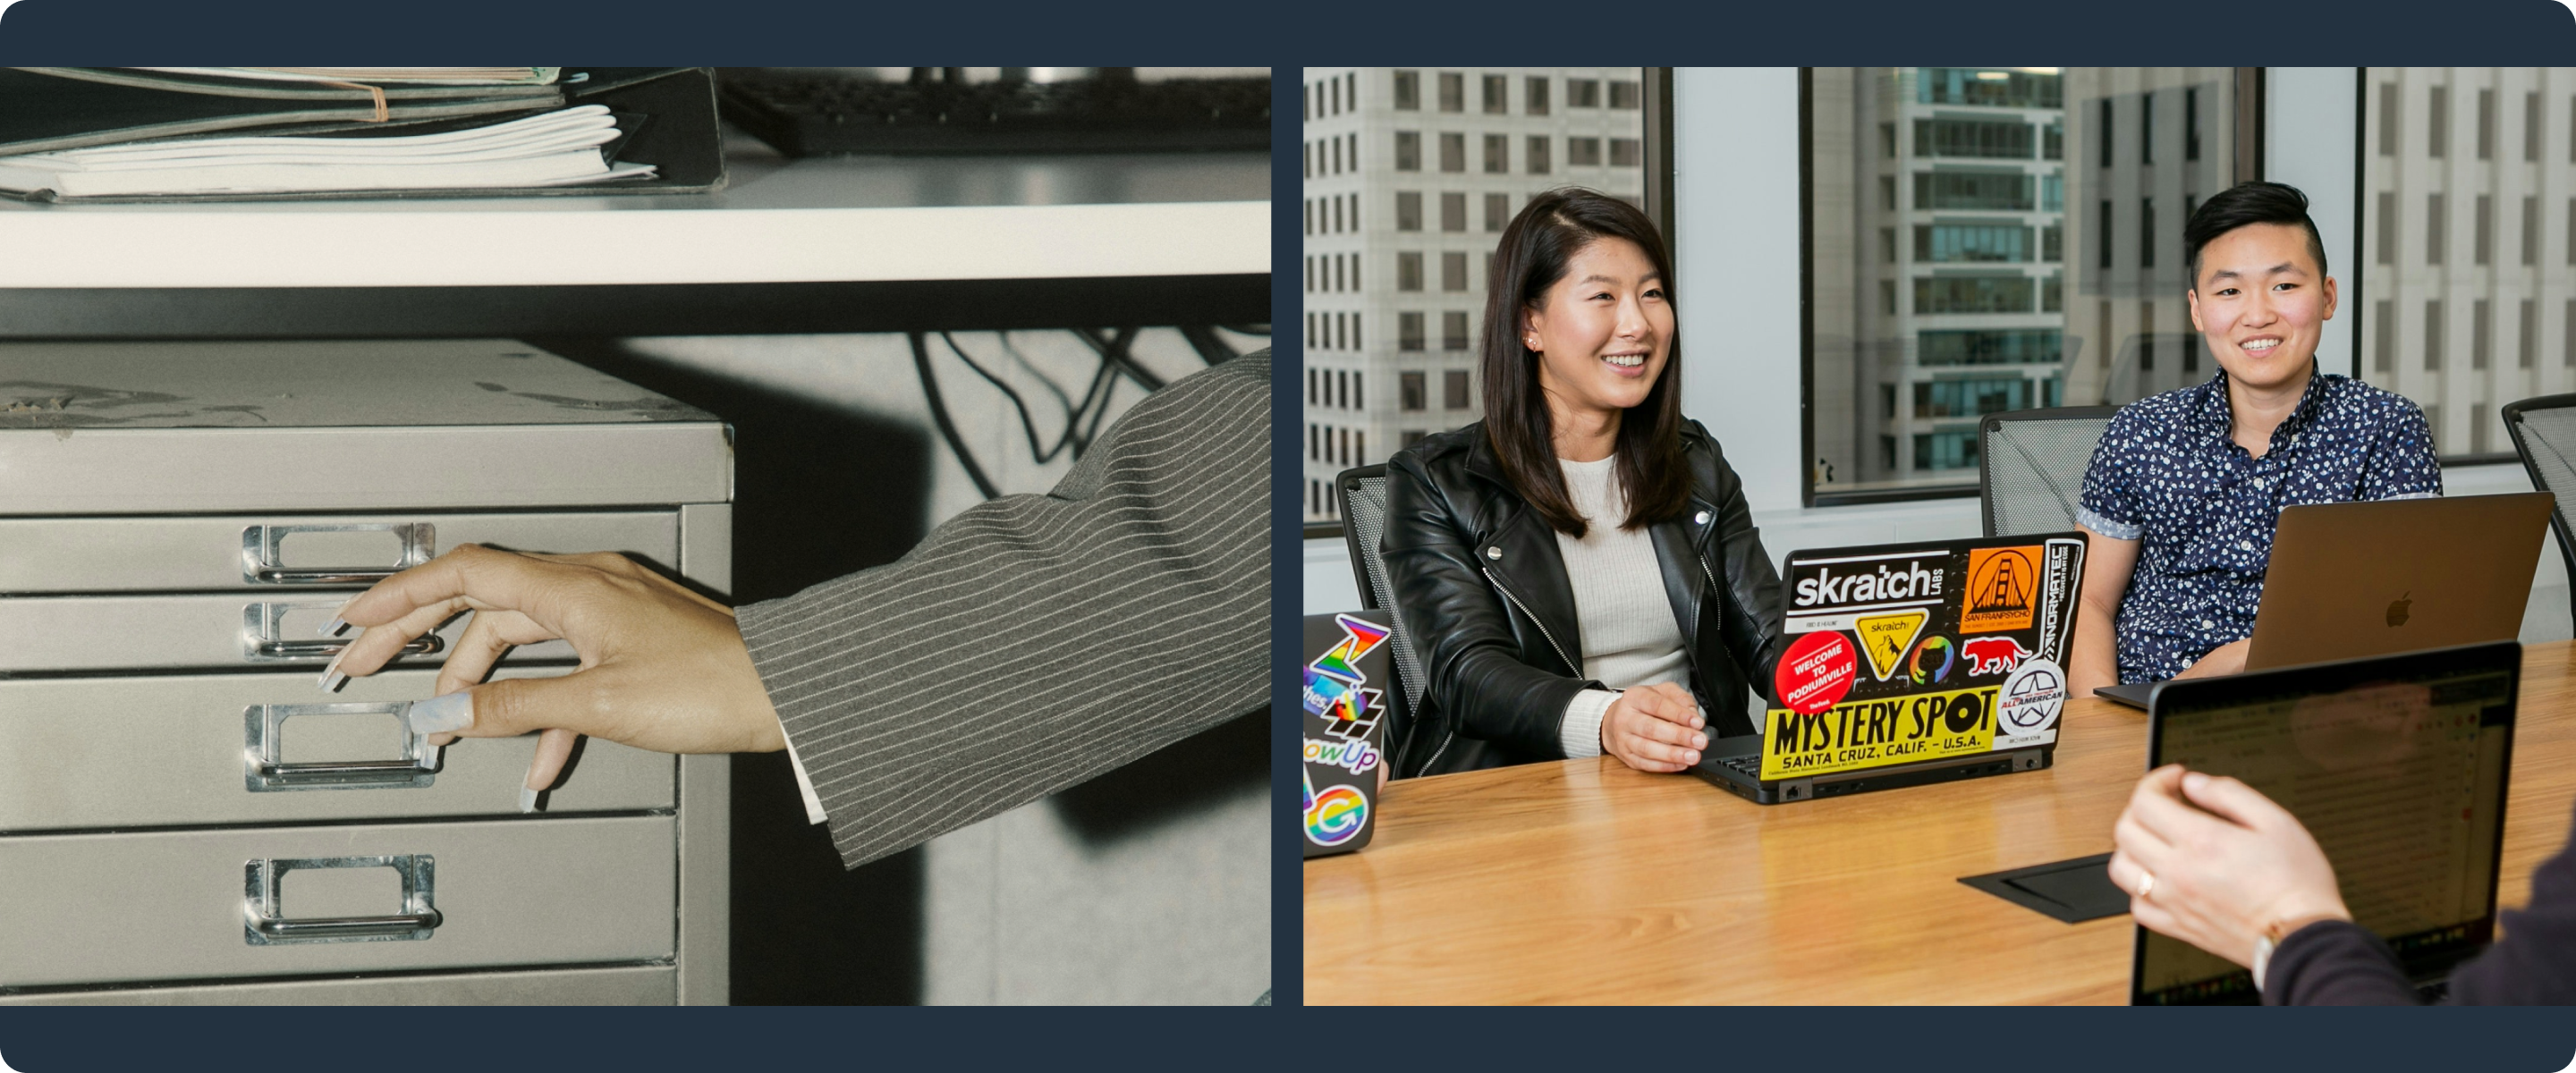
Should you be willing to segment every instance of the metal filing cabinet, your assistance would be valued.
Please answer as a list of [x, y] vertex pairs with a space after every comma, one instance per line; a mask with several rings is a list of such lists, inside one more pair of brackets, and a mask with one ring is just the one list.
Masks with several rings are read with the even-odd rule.
[[[316, 628], [371, 580], [467, 541], [535, 552], [626, 552], [719, 594], [730, 587], [731, 456], [725, 426], [710, 415], [513, 341], [0, 344], [0, 922], [0, 1003], [725, 1003], [727, 995], [727, 758], [671, 757], [590, 740], [538, 815], [519, 815], [516, 799], [536, 738], [469, 739], [435, 750], [403, 733], [400, 704], [427, 697], [457, 621], [379, 674], [321, 694], [316, 674], [339, 646]], [[501, 661], [499, 676], [565, 674], [573, 653], [557, 642], [520, 648]]]

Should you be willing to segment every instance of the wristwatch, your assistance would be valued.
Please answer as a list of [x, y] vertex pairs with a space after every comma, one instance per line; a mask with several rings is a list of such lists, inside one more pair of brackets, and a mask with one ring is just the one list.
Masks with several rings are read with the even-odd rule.
[[2269, 961], [2279, 942], [2290, 930], [2288, 921], [2276, 919], [2267, 925], [2257, 939], [2254, 946], [2251, 966], [2252, 978], [2258, 991], [2262, 991]]

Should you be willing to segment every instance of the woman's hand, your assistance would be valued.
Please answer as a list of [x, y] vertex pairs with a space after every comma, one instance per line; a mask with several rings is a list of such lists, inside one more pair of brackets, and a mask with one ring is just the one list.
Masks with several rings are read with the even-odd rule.
[[2207, 653], [2178, 675], [2178, 679], [2201, 678], [2237, 674], [2244, 671], [2246, 656], [2250, 648], [2250, 637], [2221, 645]]
[[1684, 771], [1697, 763], [1708, 741], [1698, 709], [1689, 692], [1675, 683], [1657, 683], [1628, 689], [1604, 712], [1600, 733], [1602, 749], [1636, 770], [1663, 773]]
[[2250, 967], [2256, 940], [2277, 925], [2279, 937], [2320, 919], [2350, 919], [2331, 866], [2310, 834], [2290, 813], [2239, 780], [2188, 772], [2177, 764], [2151, 771], [2138, 785], [2114, 828], [2116, 851], [2108, 866], [2112, 882], [2132, 895], [2131, 912], [2140, 925]]
[[[441, 745], [456, 736], [503, 737], [544, 730], [526, 785], [533, 791], [552, 784], [579, 733], [666, 753], [773, 751], [784, 747], [783, 731], [729, 610], [618, 554], [544, 555], [511, 553], [468, 544], [384, 580], [343, 607], [340, 618], [366, 628], [333, 663], [333, 670], [358, 677], [375, 672], [409, 642], [465, 609], [475, 615], [441, 669], [435, 691], [457, 700], [420, 702], [412, 708], [413, 726]], [[558, 638], [569, 641], [580, 658], [579, 670], [563, 677], [506, 679], [478, 685], [509, 647]]]

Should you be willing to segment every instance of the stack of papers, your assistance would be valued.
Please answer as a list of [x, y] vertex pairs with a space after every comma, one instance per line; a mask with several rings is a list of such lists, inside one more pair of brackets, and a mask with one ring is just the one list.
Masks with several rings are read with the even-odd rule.
[[560, 73], [561, 67], [139, 67], [130, 69], [192, 76], [277, 81], [379, 84], [500, 85], [553, 85]]
[[610, 164], [600, 148], [621, 136], [608, 109], [595, 103], [470, 129], [401, 136], [235, 136], [141, 142], [0, 157], [0, 189], [27, 196], [72, 198], [149, 195], [209, 195], [492, 188], [572, 185], [652, 177], [652, 164]]

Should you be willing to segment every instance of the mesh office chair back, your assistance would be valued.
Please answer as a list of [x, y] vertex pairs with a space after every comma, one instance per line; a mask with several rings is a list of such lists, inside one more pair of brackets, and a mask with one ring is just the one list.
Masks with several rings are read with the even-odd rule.
[[2576, 497], [2576, 394], [2560, 394], [2517, 401], [2502, 408], [2505, 426], [2536, 490], [2551, 492], [2556, 500], [2551, 517], [2551, 530], [2567, 564], [2570, 578], [2576, 578], [2576, 543], [2571, 543], [2570, 504]]
[[1355, 575], [1362, 579], [1361, 594], [1364, 608], [1387, 610], [1392, 623], [1392, 650], [1397, 688], [1393, 692], [1396, 704], [1388, 726], [1391, 771], [1400, 771], [1410, 736], [1412, 714], [1417, 708], [1425, 678], [1422, 663], [1412, 643], [1402, 612], [1393, 603], [1391, 585], [1379, 556], [1386, 509], [1386, 468], [1381, 464], [1350, 469], [1339, 474], [1335, 482], [1341, 503], [1346, 539]]
[[2025, 410], [1987, 415], [1981, 422], [1979, 461], [1984, 536], [2066, 531], [2075, 527], [2083, 476], [2102, 432], [2118, 407], [2100, 406]]

